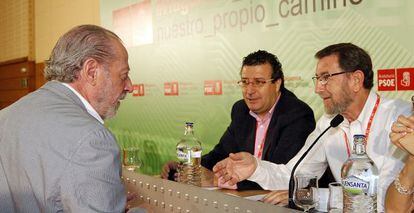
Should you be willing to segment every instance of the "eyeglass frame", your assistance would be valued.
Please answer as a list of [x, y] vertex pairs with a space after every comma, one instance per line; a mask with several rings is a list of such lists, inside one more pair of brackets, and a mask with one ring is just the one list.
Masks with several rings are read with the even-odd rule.
[[[263, 80], [255, 79], [252, 81], [247, 80], [249, 79], [242, 79], [236, 82], [242, 89], [247, 88], [247, 86], [251, 84], [253, 88], [262, 88], [265, 84], [269, 82], [273, 83], [278, 79], [276, 79], [270, 78], [272, 79]], [[247, 84], [244, 84], [243, 81], [247, 81]]]
[[[313, 76], [312, 79], [315, 86], [317, 82], [317, 81], [322, 85], [326, 85], [331, 77], [334, 76], [347, 73], [351, 73], [355, 71], [341, 71], [343, 72], [333, 73], [327, 73], [323, 74], [320, 76]], [[324, 77], [327, 80], [319, 80]]]

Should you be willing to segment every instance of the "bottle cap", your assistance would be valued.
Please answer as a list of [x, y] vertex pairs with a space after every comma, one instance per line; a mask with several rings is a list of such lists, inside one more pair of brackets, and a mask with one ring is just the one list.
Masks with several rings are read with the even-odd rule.
[[354, 137], [354, 139], [361, 138], [365, 138], [365, 135], [361, 134], [356, 134], [352, 137]]

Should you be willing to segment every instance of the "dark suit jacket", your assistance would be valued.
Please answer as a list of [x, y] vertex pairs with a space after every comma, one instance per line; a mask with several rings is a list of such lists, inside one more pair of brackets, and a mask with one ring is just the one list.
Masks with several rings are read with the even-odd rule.
[[[297, 98], [293, 93], [286, 89], [282, 89], [282, 93], [273, 113], [266, 135], [265, 144], [262, 159], [278, 164], [286, 164], [290, 159], [294, 157], [304, 144], [307, 137], [315, 128], [315, 121], [312, 109], [305, 103]], [[202, 157], [201, 165], [211, 170], [215, 164], [229, 156], [229, 153], [246, 152], [254, 154], [254, 149], [256, 129], [256, 119], [249, 114], [249, 109], [243, 100], [239, 100], [233, 106], [231, 114], [231, 123], [221, 138], [219, 142], [212, 151]], [[262, 189], [258, 184], [250, 181], [242, 181], [237, 184], [239, 190], [250, 189]]]

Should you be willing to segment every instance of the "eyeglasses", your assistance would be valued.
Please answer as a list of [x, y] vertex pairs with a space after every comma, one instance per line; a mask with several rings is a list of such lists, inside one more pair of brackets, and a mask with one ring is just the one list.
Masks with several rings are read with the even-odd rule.
[[322, 85], [326, 85], [327, 84], [330, 77], [346, 73], [350, 73], [352, 71], [345, 71], [341, 72], [331, 74], [327, 73], [326, 73], [320, 76], [316, 76], [312, 77], [312, 79], [315, 85], [316, 85], [317, 81]]
[[246, 79], [243, 79], [237, 82], [237, 83], [240, 87], [245, 88], [250, 84], [255, 88], [259, 88], [264, 86], [266, 83], [274, 81], [274, 79], [270, 79], [264, 80], [255, 79], [251, 81], [250, 81]]

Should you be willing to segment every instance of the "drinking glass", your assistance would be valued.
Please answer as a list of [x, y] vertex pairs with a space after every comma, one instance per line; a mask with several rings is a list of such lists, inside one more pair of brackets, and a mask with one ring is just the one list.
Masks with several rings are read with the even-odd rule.
[[329, 183], [329, 195], [328, 208], [328, 212], [333, 213], [341, 213], [343, 210], [343, 199], [342, 186], [340, 182], [332, 182], [334, 183]]
[[142, 162], [139, 157], [139, 148], [135, 147], [130, 147], [126, 148], [123, 148], [122, 150], [123, 156], [123, 160], [122, 164], [124, 168], [125, 168], [129, 171], [136, 171], [141, 167], [142, 163]]
[[295, 183], [293, 199], [296, 205], [304, 210], [304, 212], [308, 212], [311, 208], [315, 207], [318, 201], [318, 181], [317, 176], [313, 175], [295, 175]]

